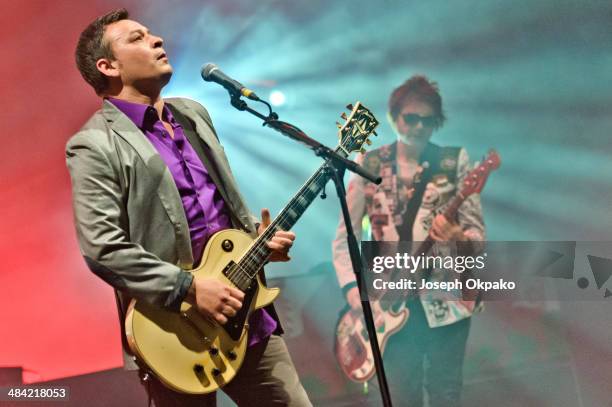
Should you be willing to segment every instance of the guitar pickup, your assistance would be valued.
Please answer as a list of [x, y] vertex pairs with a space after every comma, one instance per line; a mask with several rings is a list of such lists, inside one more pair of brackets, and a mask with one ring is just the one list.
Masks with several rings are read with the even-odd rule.
[[236, 264], [233, 260], [226, 265], [222, 272], [224, 276], [231, 280], [232, 280], [229, 275], [231, 273], [229, 272], [233, 270], [233, 266], [234, 268]]

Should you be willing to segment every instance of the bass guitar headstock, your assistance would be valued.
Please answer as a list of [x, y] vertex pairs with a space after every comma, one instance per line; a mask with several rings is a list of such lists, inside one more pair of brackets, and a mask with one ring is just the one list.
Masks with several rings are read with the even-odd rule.
[[490, 150], [488, 154], [480, 164], [465, 177], [461, 191], [464, 198], [466, 198], [470, 195], [476, 193], [480, 193], [484, 187], [490, 173], [500, 167], [501, 163], [501, 159], [498, 153], [494, 150]]

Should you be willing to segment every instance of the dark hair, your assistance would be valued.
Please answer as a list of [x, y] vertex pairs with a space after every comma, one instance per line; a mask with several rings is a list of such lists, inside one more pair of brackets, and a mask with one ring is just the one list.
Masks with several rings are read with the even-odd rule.
[[422, 75], [415, 75], [410, 78], [400, 86], [393, 91], [389, 99], [388, 106], [390, 116], [395, 121], [400, 113], [404, 105], [411, 99], [420, 101], [428, 104], [433, 108], [436, 119], [436, 128], [442, 127], [446, 119], [442, 106], [442, 102], [437, 83]]
[[75, 52], [76, 65], [84, 79], [88, 83], [94, 88], [95, 92], [99, 95], [108, 87], [108, 78], [97, 69], [96, 63], [101, 58], [113, 59], [114, 58], [110, 44], [103, 40], [104, 33], [107, 26], [118, 21], [128, 19], [130, 13], [124, 8], [113, 10], [106, 14], [97, 18], [84, 29], [79, 38]]

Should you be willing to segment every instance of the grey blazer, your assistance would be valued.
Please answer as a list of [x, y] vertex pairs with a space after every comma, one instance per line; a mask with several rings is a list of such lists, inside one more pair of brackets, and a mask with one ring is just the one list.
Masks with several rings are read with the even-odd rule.
[[[153, 146], [132, 121], [108, 101], [104, 101], [103, 108], [95, 113], [88, 121], [68, 142], [66, 148], [66, 160], [72, 183], [73, 209], [78, 240], [82, 254], [91, 270], [115, 289], [122, 333], [125, 368], [131, 369], [137, 368], [127, 346], [123, 329], [125, 313], [131, 299], [135, 298], [171, 309], [176, 308], [181, 299], [176, 297], [182, 282], [187, 280], [185, 270], [194, 266], [188, 225], [179, 193], [169, 170]], [[222, 146], [219, 142], [206, 109], [197, 102], [182, 98], [172, 98], [164, 100], [184, 130], [187, 137], [207, 169], [229, 209], [233, 226], [256, 236], [256, 218], [250, 213], [236, 184]], [[271, 306], [268, 310], [277, 321], [277, 314]]]

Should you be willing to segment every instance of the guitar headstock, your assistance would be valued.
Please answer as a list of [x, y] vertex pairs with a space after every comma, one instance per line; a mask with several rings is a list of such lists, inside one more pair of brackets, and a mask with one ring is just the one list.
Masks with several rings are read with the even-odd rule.
[[501, 160], [499, 154], [494, 150], [490, 150], [487, 156], [480, 164], [480, 165], [470, 172], [465, 178], [461, 192], [461, 193], [465, 198], [472, 194], [481, 192], [491, 172], [497, 169], [501, 164]]
[[365, 151], [362, 147], [364, 143], [370, 145], [371, 141], [367, 138], [372, 134], [377, 135], [375, 129], [379, 123], [370, 110], [364, 106], [360, 102], [356, 102], [355, 105], [348, 104], [346, 108], [351, 111], [349, 115], [342, 113], [341, 117], [345, 120], [344, 124], [336, 123], [339, 128], [338, 134], [340, 142], [338, 152], [347, 157], [354, 151]]

